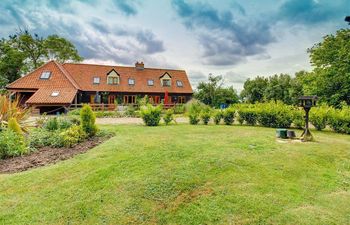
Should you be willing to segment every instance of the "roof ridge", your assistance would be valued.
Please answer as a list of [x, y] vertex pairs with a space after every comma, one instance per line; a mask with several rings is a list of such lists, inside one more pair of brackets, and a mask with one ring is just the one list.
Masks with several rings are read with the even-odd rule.
[[55, 64], [61, 71], [71, 83], [76, 89], [81, 89], [77, 83], [72, 77], [68, 71], [60, 64], [53, 60], [53, 61]]
[[[113, 67], [131, 68], [135, 68], [136, 70], [136, 68], [132, 66], [128, 66], [112, 65], [95, 64], [93, 63], [94, 64], [86, 63], [63, 63], [62, 65], [68, 64], [75, 65], [79, 65], [96, 66]], [[145, 69], [156, 70], [164, 70], [181, 71], [186, 71], [183, 69], [172, 69], [164, 68], [166, 69], [161, 68], [147, 67], [143, 68]]]

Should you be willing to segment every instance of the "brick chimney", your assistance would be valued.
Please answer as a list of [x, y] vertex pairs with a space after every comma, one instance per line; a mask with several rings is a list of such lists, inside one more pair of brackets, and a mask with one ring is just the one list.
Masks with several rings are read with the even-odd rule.
[[135, 68], [141, 70], [145, 69], [144, 68], [144, 63], [142, 62], [139, 63], [138, 60], [135, 64]]

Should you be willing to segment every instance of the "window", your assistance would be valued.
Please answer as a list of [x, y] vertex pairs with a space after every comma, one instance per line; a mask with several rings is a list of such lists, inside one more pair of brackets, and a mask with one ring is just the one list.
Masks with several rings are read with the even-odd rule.
[[56, 97], [59, 96], [59, 91], [53, 91], [51, 95], [52, 97]]
[[154, 84], [154, 80], [149, 79], [148, 82], [148, 86], [153, 86]]
[[42, 73], [40, 77], [40, 79], [49, 79], [51, 75], [51, 72], [49, 71], [46, 71], [42, 72]]
[[183, 87], [183, 85], [182, 81], [179, 80], [176, 82], [178, 87]]
[[135, 85], [135, 80], [133, 78], [129, 78], [128, 80], [128, 84], [131, 85]]
[[134, 95], [124, 95], [124, 104], [136, 104], [136, 96]]
[[178, 99], [178, 103], [182, 104], [185, 103], [185, 96], [179, 96]]
[[99, 84], [100, 82], [100, 77], [94, 77], [93, 80], [93, 84]]
[[111, 85], [119, 84], [119, 77], [117, 76], [108, 76], [107, 82], [109, 83], [107, 84], [113, 84]]
[[169, 87], [171, 86], [171, 80], [169, 79], [162, 79], [162, 86]]

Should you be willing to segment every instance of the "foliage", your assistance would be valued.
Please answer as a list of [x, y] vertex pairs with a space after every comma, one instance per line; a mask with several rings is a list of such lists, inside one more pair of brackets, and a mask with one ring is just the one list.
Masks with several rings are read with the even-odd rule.
[[57, 117], [52, 117], [48, 119], [44, 125], [45, 129], [47, 129], [49, 131], [54, 131], [59, 129], [59, 125]]
[[223, 110], [223, 120], [226, 125], [232, 125], [234, 123], [235, 115], [235, 109], [232, 107], [230, 107]]
[[66, 129], [70, 128], [73, 124], [72, 120], [70, 118], [62, 116], [60, 116], [57, 121], [58, 123], [58, 128], [61, 129]]
[[257, 119], [258, 113], [256, 109], [256, 105], [242, 105], [242, 106], [238, 108], [237, 112], [239, 117], [239, 120], [240, 124], [243, 124], [244, 120], [245, 121], [247, 125], [252, 125], [252, 126], [256, 125], [257, 121]]
[[95, 123], [95, 115], [89, 105], [85, 104], [82, 108], [80, 112], [80, 117], [81, 123], [82, 128], [86, 133], [90, 137], [95, 135], [98, 129]]
[[350, 107], [348, 106], [343, 106], [343, 108], [339, 109], [331, 109], [329, 112], [328, 124], [335, 132], [342, 133], [350, 134]]
[[201, 110], [200, 117], [201, 119], [205, 125], [208, 125], [209, 122], [212, 114], [211, 108], [208, 106], [204, 107], [203, 106], [202, 112]]
[[216, 125], [220, 124], [221, 121], [223, 117], [223, 111], [219, 109], [216, 109], [213, 113], [213, 118], [214, 122]]
[[259, 76], [254, 79], [247, 79], [244, 84], [244, 88], [241, 93], [241, 97], [243, 98], [245, 102], [249, 103], [262, 102], [264, 98], [264, 92], [267, 87], [268, 83], [268, 79], [263, 77], [262, 77]]
[[185, 113], [185, 105], [183, 104], [176, 104], [173, 109], [174, 110], [174, 114], [181, 114]]
[[310, 108], [312, 109], [310, 110], [309, 115], [309, 120], [314, 127], [318, 130], [321, 130], [325, 128], [327, 124], [328, 116], [329, 118], [330, 107], [329, 107], [326, 105], [320, 105], [322, 106]]
[[23, 132], [19, 124], [16, 119], [17, 118], [10, 118], [8, 122], [8, 129], [11, 130], [21, 136], [23, 136]]
[[80, 116], [80, 113], [81, 109], [80, 108], [76, 108], [78, 109], [70, 110], [67, 114], [67, 115], [72, 116]]
[[35, 149], [44, 147], [46, 146], [58, 148], [64, 146], [64, 141], [60, 135], [61, 130], [50, 131], [46, 129], [40, 128], [36, 128], [31, 130], [28, 136], [28, 141], [30, 145], [31, 148], [35, 148]]
[[223, 77], [221, 76], [215, 76], [209, 75], [208, 82], [200, 82], [197, 88], [197, 92], [194, 94], [195, 98], [196, 98], [205, 104], [210, 106], [213, 107], [218, 107], [222, 104], [226, 104], [228, 105], [239, 102], [238, 96], [236, 92], [233, 88], [232, 86], [227, 88], [223, 87]]
[[63, 145], [66, 147], [71, 147], [87, 138], [87, 135], [81, 126], [75, 125], [70, 126], [68, 129], [63, 131], [59, 134], [61, 137], [63, 141]]
[[119, 112], [115, 111], [94, 111], [96, 118], [118, 118], [122, 116]]
[[176, 122], [174, 119], [174, 110], [172, 109], [168, 109], [167, 111], [166, 109], [165, 115], [164, 113], [163, 119], [166, 125], [170, 124], [172, 121]]
[[350, 29], [342, 29], [337, 31], [335, 35], [326, 35], [322, 42], [316, 44], [308, 50], [312, 64], [315, 68], [313, 72], [314, 74], [314, 94], [319, 96], [321, 100], [325, 100], [328, 104], [339, 108], [342, 101], [346, 101], [349, 106], [350, 102], [349, 94], [350, 92], [350, 62], [349, 64], [350, 56]]
[[30, 111], [30, 109], [21, 107], [19, 103], [19, 99], [17, 99], [11, 100], [9, 96], [7, 95], [0, 95], [0, 126], [2, 126], [6, 127], [9, 119], [11, 118], [15, 118], [16, 120], [20, 125], [22, 130], [26, 131], [27, 125], [24, 121], [28, 118]]
[[305, 114], [304, 110], [300, 108], [297, 108], [293, 110], [293, 122], [292, 122], [296, 128], [301, 129], [303, 129], [305, 126], [305, 117], [304, 119]]
[[290, 106], [286, 105], [281, 102], [270, 102], [268, 103], [260, 103], [257, 107], [258, 116], [257, 119], [260, 125], [268, 127], [282, 128], [286, 128], [290, 127], [293, 120], [293, 108]]
[[199, 123], [200, 119], [200, 114], [204, 106], [205, 105], [196, 99], [193, 99], [188, 102], [187, 102], [185, 106], [188, 116], [189, 116], [189, 120], [190, 124], [195, 125]]
[[29, 149], [22, 135], [19, 134], [10, 129], [4, 129], [6, 130], [0, 132], [0, 158], [3, 158], [17, 156], [27, 153]]
[[142, 106], [141, 109], [141, 116], [144, 122], [147, 126], [158, 126], [161, 118], [162, 107], [160, 105], [156, 106], [150, 105], [152, 104], [147, 104], [146, 106]]
[[126, 108], [125, 112], [124, 113], [125, 116], [130, 117], [137, 117], [137, 115], [138, 115], [135, 107], [131, 105], [128, 105]]

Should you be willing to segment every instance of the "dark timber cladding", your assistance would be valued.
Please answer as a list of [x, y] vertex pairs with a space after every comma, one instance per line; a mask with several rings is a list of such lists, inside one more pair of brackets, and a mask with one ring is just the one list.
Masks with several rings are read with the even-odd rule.
[[193, 91], [185, 71], [181, 70], [150, 68], [144, 67], [144, 62], [137, 62], [134, 67], [66, 63], [60, 64], [54, 61], [51, 61], [32, 72], [8, 85], [7, 89], [11, 92], [19, 97], [22, 103], [30, 106], [45, 108], [55, 106], [68, 107], [72, 104], [90, 103], [91, 104], [135, 104], [137, 98], [147, 95], [152, 103], [157, 104], [161, 103], [167, 95], [167, 103], [184, 103], [191, 98]]

